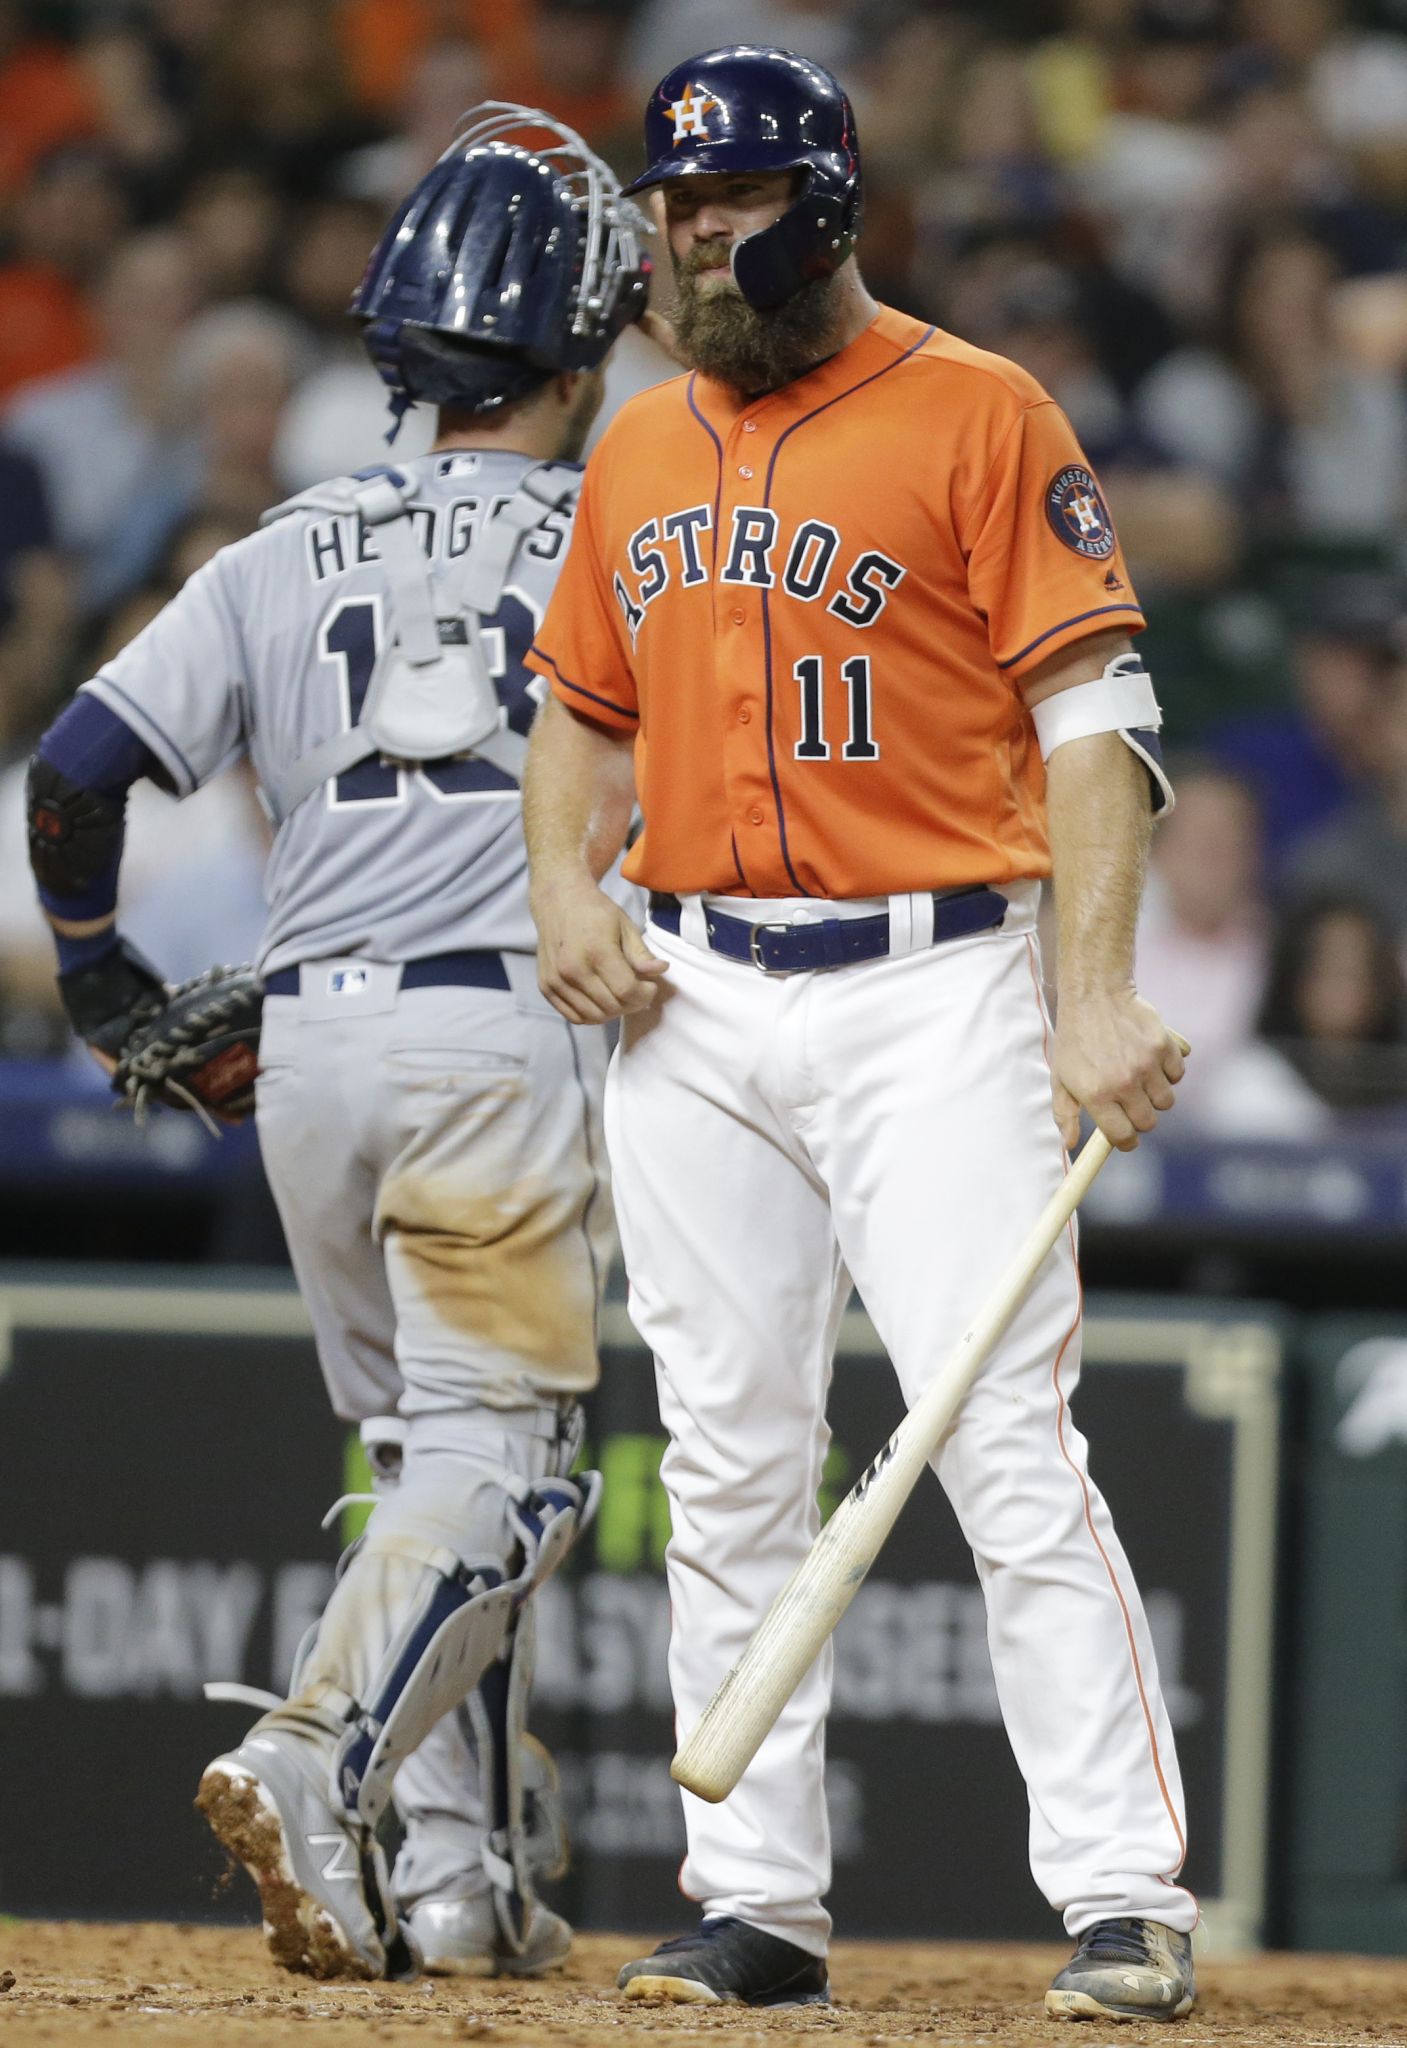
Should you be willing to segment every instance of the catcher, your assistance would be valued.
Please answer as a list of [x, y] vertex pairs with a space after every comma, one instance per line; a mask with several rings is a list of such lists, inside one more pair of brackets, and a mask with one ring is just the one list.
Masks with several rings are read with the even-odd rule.
[[[216, 1836], [256, 1881], [273, 1959], [312, 1976], [405, 1977], [418, 1969], [532, 1976], [564, 1960], [571, 1931], [535, 1894], [564, 1853], [554, 1773], [526, 1727], [535, 1591], [591, 1514], [595, 1479], [569, 1477], [581, 1430], [577, 1395], [596, 1379], [595, 1317], [611, 1239], [598, 1111], [606, 1057], [602, 1034], [565, 1025], [538, 993], [518, 781], [541, 691], [522, 661], [568, 546], [585, 437], [602, 399], [604, 361], [617, 333], [645, 308], [644, 221], [576, 135], [530, 109], [488, 105], [399, 209], [372, 258], [353, 307], [397, 418], [417, 400], [439, 407], [437, 439], [427, 456], [319, 485], [266, 516], [264, 530], [223, 550], [76, 696], [41, 740], [28, 781], [31, 859], [56, 939], [67, 1015], [138, 1111], [150, 1100], [232, 1121], [257, 1110], [260, 1142], [335, 1410], [362, 1427], [379, 1501], [282, 1699], [203, 1774], [196, 1802]], [[127, 789], [146, 776], [182, 797], [247, 751], [276, 830], [266, 883], [270, 911], [257, 970], [217, 969], [173, 992], [118, 932], [115, 909]], [[390, 1870], [383, 1845], [392, 1782], [405, 1839]]]

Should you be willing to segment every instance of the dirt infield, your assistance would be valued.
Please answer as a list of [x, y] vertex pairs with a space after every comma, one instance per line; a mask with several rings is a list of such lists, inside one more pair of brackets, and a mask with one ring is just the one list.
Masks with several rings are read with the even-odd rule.
[[117, 2039], [135, 2031], [154, 2048], [306, 2048], [365, 2039], [402, 2048], [474, 2041], [506, 2048], [624, 2048], [636, 2035], [669, 2036], [656, 2048], [719, 2048], [755, 2043], [781, 2048], [780, 2035], [824, 2036], [855, 2048], [919, 2041], [929, 2048], [949, 2043], [1088, 2048], [1156, 2041], [1173, 2048], [1375, 2043], [1375, 2048], [1407, 2048], [1407, 1961], [1277, 1955], [1204, 1966], [1202, 2000], [1193, 2016], [1173, 2026], [1060, 2026], [1041, 2017], [1040, 1995], [1064, 1949], [839, 1943], [832, 1959], [836, 2007], [765, 2015], [733, 2008], [631, 2007], [610, 1989], [619, 1963], [650, 1946], [625, 1937], [583, 1936], [565, 1975], [536, 1986], [436, 1980], [412, 1986], [316, 1985], [275, 1973], [254, 1931], [146, 1925], [122, 1926], [13, 1922], [0, 1925], [0, 2040], [6, 2048]]

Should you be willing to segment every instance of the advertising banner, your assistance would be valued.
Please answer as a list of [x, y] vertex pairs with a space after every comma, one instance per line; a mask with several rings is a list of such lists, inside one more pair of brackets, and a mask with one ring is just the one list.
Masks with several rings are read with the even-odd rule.
[[[0, 1912], [193, 1919], [243, 1914], [252, 1894], [222, 1890], [220, 1857], [189, 1805], [204, 1762], [242, 1735], [250, 1710], [204, 1701], [207, 1679], [283, 1689], [297, 1642], [325, 1598], [349, 1518], [323, 1534], [319, 1520], [359, 1473], [358, 1446], [330, 1419], [298, 1298], [280, 1288], [0, 1283], [0, 1420], [8, 1468], [0, 1508], [0, 1727], [10, 1768], [0, 1866]], [[1086, 1320], [1086, 1370], [1074, 1411], [1144, 1593], [1181, 1754], [1192, 1845], [1187, 1872], [1221, 1947], [1255, 1941], [1263, 1882], [1280, 1345], [1275, 1324], [1222, 1310], [1160, 1316], [1105, 1303]], [[926, 1475], [838, 1633], [828, 1773], [838, 1927], [853, 1935], [1049, 1938], [1054, 1924], [1027, 1871], [1025, 1794], [1002, 1730], [973, 1566], [936, 1480]], [[661, 1563], [669, 1531], [651, 1367], [618, 1303], [607, 1308], [601, 1389], [589, 1403], [588, 1458], [605, 1476], [602, 1512], [566, 1570], [541, 1591], [536, 1728], [559, 1757], [576, 1851], [557, 1903], [582, 1926], [669, 1930], [689, 1920], [675, 1883], [683, 1843], [666, 1668], [669, 1613]], [[847, 1315], [836, 1366], [822, 1510], [842, 1497], [900, 1417], [896, 1387], [866, 1317]]]

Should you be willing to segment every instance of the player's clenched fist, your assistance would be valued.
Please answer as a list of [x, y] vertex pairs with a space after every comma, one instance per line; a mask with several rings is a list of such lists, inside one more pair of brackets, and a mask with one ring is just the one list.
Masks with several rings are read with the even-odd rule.
[[1174, 1103], [1173, 1086], [1183, 1077], [1184, 1061], [1177, 1042], [1151, 1005], [1128, 989], [1094, 998], [1061, 997], [1053, 1069], [1053, 1107], [1065, 1146], [1072, 1150], [1079, 1140], [1080, 1109], [1086, 1110], [1114, 1147], [1130, 1151]]
[[542, 990], [559, 1012], [573, 1024], [595, 1024], [647, 1009], [657, 1000], [668, 963], [650, 952], [636, 924], [594, 884], [579, 884], [534, 891], [533, 909], [539, 932], [539, 979]]

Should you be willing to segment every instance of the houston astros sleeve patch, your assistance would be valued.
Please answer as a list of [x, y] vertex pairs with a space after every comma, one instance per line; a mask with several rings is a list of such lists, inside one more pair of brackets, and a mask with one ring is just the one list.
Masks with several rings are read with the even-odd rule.
[[1105, 560], [1115, 551], [1116, 537], [1107, 505], [1091, 471], [1082, 464], [1070, 464], [1058, 471], [1047, 489], [1045, 501], [1047, 519], [1056, 536], [1077, 554], [1088, 559]]

